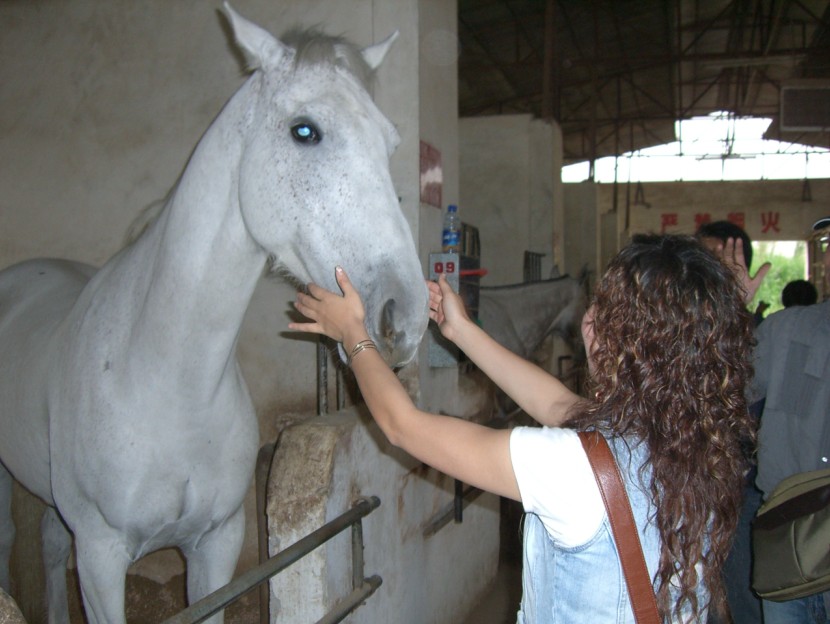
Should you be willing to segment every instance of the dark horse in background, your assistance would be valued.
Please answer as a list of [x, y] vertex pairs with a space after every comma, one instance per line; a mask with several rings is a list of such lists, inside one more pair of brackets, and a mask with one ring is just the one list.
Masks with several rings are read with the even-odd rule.
[[[540, 349], [552, 335], [560, 337], [570, 349], [577, 368], [584, 359], [584, 349], [581, 336], [581, 321], [586, 308], [587, 296], [586, 291], [587, 271], [579, 279], [565, 276], [539, 281], [480, 288], [478, 315], [482, 328], [499, 343], [524, 358], [542, 363], [547, 353], [540, 353]], [[502, 414], [513, 409], [514, 405], [500, 391], [497, 395], [497, 405]]]

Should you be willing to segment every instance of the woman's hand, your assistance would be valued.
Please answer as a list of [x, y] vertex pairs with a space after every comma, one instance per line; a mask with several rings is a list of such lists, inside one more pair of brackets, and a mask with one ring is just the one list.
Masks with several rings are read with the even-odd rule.
[[314, 322], [308, 323], [289, 323], [289, 329], [325, 335], [337, 342], [343, 343], [347, 351], [360, 341], [368, 337], [364, 324], [365, 312], [361, 298], [351, 283], [345, 271], [338, 266], [335, 270], [337, 283], [344, 295], [340, 296], [314, 284], [308, 284], [308, 294], [299, 291], [294, 306], [302, 314]]
[[452, 288], [446, 279], [445, 274], [440, 274], [438, 282], [426, 281], [429, 292], [429, 317], [437, 323], [443, 336], [450, 340], [454, 340], [461, 325], [466, 322], [471, 322], [461, 298]]

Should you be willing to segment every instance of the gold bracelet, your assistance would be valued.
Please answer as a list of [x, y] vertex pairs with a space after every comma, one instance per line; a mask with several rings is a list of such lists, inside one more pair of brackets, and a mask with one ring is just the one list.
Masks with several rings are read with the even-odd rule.
[[350, 366], [355, 356], [364, 350], [368, 349], [372, 349], [377, 350], [377, 346], [375, 344], [372, 340], [366, 339], [368, 340], [363, 340], [357, 343], [352, 350], [347, 360], [347, 366]]

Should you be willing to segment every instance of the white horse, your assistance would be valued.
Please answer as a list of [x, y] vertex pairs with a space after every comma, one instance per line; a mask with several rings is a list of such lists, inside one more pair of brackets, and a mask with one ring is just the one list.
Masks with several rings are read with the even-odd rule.
[[179, 546], [186, 559], [188, 599], [192, 602], [225, 584], [232, 577], [243, 539], [243, 499], [250, 484], [258, 446], [257, 420], [234, 353], [243, 316], [268, 259], [302, 283], [313, 281], [335, 291], [334, 266], [343, 264], [366, 299], [368, 329], [389, 364], [399, 365], [413, 357], [427, 324], [427, 294], [412, 234], [400, 210], [389, 172], [389, 158], [399, 139], [394, 128], [371, 101], [363, 82], [381, 62], [396, 37], [359, 51], [334, 38], [300, 38], [294, 46], [279, 41], [226, 6], [229, 22], [253, 72], [204, 134], [156, 220], [139, 238], [98, 269], [75, 262], [43, 259], [24, 262], [0, 272], [0, 583], [9, 590], [8, 558], [14, 529], [9, 511], [12, 476], [51, 506], [43, 519], [49, 622], [68, 622], [65, 571], [73, 533], [86, 615], [93, 624], [123, 624], [125, 573], [131, 562], [161, 547]]

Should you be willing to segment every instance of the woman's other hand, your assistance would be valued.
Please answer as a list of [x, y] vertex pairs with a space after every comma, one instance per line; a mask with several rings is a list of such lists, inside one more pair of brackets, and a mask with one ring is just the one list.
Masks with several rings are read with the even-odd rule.
[[429, 317], [437, 323], [443, 336], [450, 340], [454, 340], [462, 323], [470, 321], [462, 299], [452, 288], [448, 282], [445, 275], [440, 274], [437, 282], [427, 281], [429, 293]]

